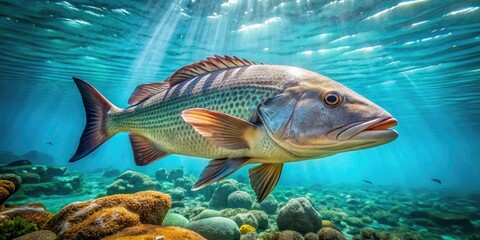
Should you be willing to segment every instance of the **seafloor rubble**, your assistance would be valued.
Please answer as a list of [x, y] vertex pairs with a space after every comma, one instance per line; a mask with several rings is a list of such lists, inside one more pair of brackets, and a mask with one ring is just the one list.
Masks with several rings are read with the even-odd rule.
[[379, 187], [373, 185], [363, 186], [279, 187], [261, 204], [255, 203], [253, 191], [244, 179], [228, 179], [197, 191], [190, 191], [196, 177], [185, 175], [182, 169], [159, 169], [153, 177], [135, 171], [103, 170], [88, 174], [69, 172], [61, 167], [34, 165], [28, 160], [16, 161], [0, 166], [0, 199], [3, 204], [0, 208], [0, 239], [200, 239], [218, 240], [239, 239], [304, 239], [308, 240], [319, 239], [370, 239], [374, 240], [397, 239], [480, 239], [480, 195], [460, 195], [440, 191], [408, 190]]

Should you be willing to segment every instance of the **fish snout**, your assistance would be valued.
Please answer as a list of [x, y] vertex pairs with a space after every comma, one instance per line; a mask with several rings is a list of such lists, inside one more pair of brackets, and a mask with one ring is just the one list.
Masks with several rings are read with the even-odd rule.
[[390, 129], [398, 124], [397, 120], [391, 116], [387, 117], [381, 117], [361, 122], [355, 122], [333, 130], [328, 133], [327, 136], [329, 139], [339, 141], [358, 140], [362, 140], [366, 141], [386, 143], [394, 140], [399, 134], [394, 130]]

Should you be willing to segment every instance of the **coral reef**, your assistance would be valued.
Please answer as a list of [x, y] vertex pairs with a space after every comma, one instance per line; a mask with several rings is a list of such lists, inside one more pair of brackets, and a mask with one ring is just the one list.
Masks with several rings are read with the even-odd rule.
[[34, 224], [39, 228], [42, 228], [46, 222], [50, 220], [53, 216], [53, 214], [47, 211], [44, 206], [40, 203], [32, 203], [34, 202], [14, 207], [10, 209], [0, 212], [0, 219], [6, 219], [21, 218]]
[[[0, 206], [0, 219], [11, 220], [17, 216], [33, 224], [39, 229], [48, 221], [45, 228], [56, 232], [34, 232], [21, 237], [37, 239], [44, 233], [50, 239], [57, 235], [59, 239], [75, 238], [98, 239], [103, 237], [125, 239], [153, 239], [160, 237], [171, 239], [167, 233], [174, 228], [163, 228], [159, 225], [185, 228], [185, 235], [205, 239], [259, 239], [264, 240], [284, 238], [317, 240], [315, 239], [367, 239], [371, 240], [424, 239], [478, 239], [480, 213], [480, 195], [451, 196], [444, 192], [432, 193], [417, 191], [396, 193], [402, 190], [379, 187], [372, 189], [349, 187], [342, 187], [342, 191], [330, 186], [314, 187], [290, 187], [280, 186], [260, 204], [250, 202], [254, 193], [247, 182], [241, 183], [234, 180], [224, 180], [197, 191], [190, 190], [197, 177], [187, 175], [181, 170], [158, 169], [156, 178], [160, 177], [163, 181], [157, 181], [152, 177], [142, 173], [128, 171], [123, 174], [113, 170], [98, 169], [84, 174], [76, 172], [63, 172], [46, 182], [37, 182], [42, 180], [39, 173], [31, 172], [17, 173], [24, 179], [20, 189], [8, 199], [7, 204]], [[154, 196], [148, 200], [140, 200], [132, 194], [117, 198], [106, 205], [103, 199], [116, 196], [106, 196], [106, 190], [111, 183], [119, 179], [122, 174], [126, 183], [125, 188], [131, 191], [138, 191], [148, 189], [152, 186], [162, 190], [172, 198], [171, 206], [163, 221], [159, 220], [168, 209], [168, 205], [160, 211], [153, 206], [165, 204], [154, 203], [160, 199]], [[1, 168], [26, 169], [36, 166], [22, 160], [9, 163], [10, 167], [2, 164]], [[14, 176], [10, 184], [5, 184], [7, 192], [20, 184], [20, 178]], [[39, 203], [17, 204], [32, 201], [31, 197], [45, 204], [49, 210], [54, 212], [61, 211], [54, 217]], [[254, 227], [258, 233], [245, 231], [245, 224]], [[195, 236], [190, 234], [195, 231], [204, 231]], [[74, 203], [65, 207], [65, 205], [75, 201], [85, 201]], [[94, 200], [84, 200], [102, 196]]]
[[107, 187], [107, 195], [118, 194], [123, 194], [134, 193], [139, 191], [148, 190], [161, 190], [161, 185], [146, 175], [141, 173], [129, 170], [121, 174], [116, 180], [116, 181], [111, 184]]
[[80, 190], [82, 186], [82, 180], [80, 176], [65, 174], [67, 168], [62, 167], [39, 165], [33, 165], [27, 160], [18, 160], [7, 164], [9, 165], [0, 166], [0, 172], [5, 173], [10, 173], [18, 176], [21, 178], [22, 186], [20, 190], [17, 186], [18, 193], [14, 195], [16, 199], [24, 199], [28, 197], [38, 197], [44, 195], [67, 195]]
[[84, 202], [78, 202], [67, 205], [45, 225], [44, 229], [50, 230], [56, 232], [61, 239], [84, 238], [89, 239], [93, 238], [97, 239], [111, 235], [123, 228], [143, 224], [148, 224], [161, 225], [162, 222], [171, 204], [170, 196], [154, 191], [145, 191], [132, 194], [121, 194], [104, 197]]
[[61, 177], [56, 177], [54, 181], [49, 181], [45, 182], [37, 183], [24, 184], [21, 190], [26, 195], [32, 197], [37, 197], [43, 195], [67, 195], [72, 193], [81, 189], [82, 185], [82, 179], [78, 176], [65, 176]]
[[22, 179], [20, 177], [13, 174], [5, 174], [0, 176], [0, 205], [4, 204], [5, 201], [19, 189], [22, 183]]
[[160, 226], [145, 224], [140, 225], [126, 228], [125, 228], [111, 236], [102, 239], [105, 240], [144, 240], [149, 239], [156, 240], [154, 239], [171, 240], [207, 240], [197, 233], [183, 228], [171, 226]]
[[244, 224], [242, 225], [241, 225], [239, 229], [241, 234], [244, 235], [250, 232], [256, 232], [256, 231], [255, 227], [252, 226], [248, 224]]
[[29, 165], [4, 166], [0, 166], [0, 172], [5, 173], [10, 173], [18, 175], [29, 173], [37, 174], [40, 178], [41, 183], [42, 182], [46, 182], [50, 181], [55, 177], [64, 175], [67, 169], [66, 167], [59, 167], [43, 165], [33, 165], [29, 164]]

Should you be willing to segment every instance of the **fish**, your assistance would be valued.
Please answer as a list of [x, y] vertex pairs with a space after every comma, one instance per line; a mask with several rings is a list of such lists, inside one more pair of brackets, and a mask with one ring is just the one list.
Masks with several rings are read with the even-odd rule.
[[372, 182], [368, 180], [363, 180], [365, 183], [372, 184]]
[[180, 68], [163, 81], [138, 85], [128, 100], [129, 106], [123, 109], [116, 107], [91, 85], [80, 78], [72, 77], [81, 95], [86, 115], [86, 124], [76, 151], [68, 162], [74, 162], [83, 158], [119, 132], [128, 132], [135, 165], [144, 166], [172, 154], [178, 154], [210, 159], [191, 190], [197, 190], [223, 179], [246, 165], [257, 164], [248, 170], [250, 184], [255, 192], [257, 202], [261, 202], [273, 191], [279, 180], [284, 164], [294, 162], [326, 157], [343, 152], [374, 147], [393, 141], [399, 134], [390, 127], [397, 125], [397, 120], [384, 109], [345, 86], [319, 73], [292, 66], [257, 63], [243, 58], [216, 55]]
[[439, 184], [443, 184], [442, 183], [440, 179], [434, 179], [436, 178], [432, 179], [431, 180]]
[[50, 142], [46, 142], [46, 144], [53, 146], [53, 142], [49, 141]]

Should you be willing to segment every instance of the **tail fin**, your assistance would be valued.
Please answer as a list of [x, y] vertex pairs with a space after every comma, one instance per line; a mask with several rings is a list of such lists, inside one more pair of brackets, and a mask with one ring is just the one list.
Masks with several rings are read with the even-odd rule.
[[90, 84], [74, 76], [73, 79], [78, 88], [82, 97], [86, 115], [86, 125], [80, 139], [80, 142], [76, 151], [69, 161], [70, 162], [74, 162], [79, 160], [89, 154], [114, 135], [116, 133], [109, 133], [106, 128], [106, 121], [108, 112], [112, 109], [118, 109], [113, 105]]

